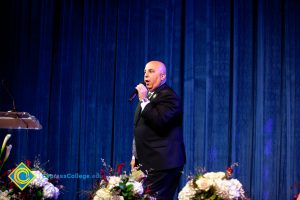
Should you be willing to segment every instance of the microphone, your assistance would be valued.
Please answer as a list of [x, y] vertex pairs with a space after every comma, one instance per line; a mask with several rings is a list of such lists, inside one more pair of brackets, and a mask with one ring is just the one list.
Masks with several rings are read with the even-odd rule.
[[[138, 94], [138, 90], [136, 88], [129, 97], [128, 101], [131, 102], [133, 101]], [[145, 83], [143, 82], [139, 83], [145, 85]]]
[[6, 92], [12, 100], [13, 109], [10, 111], [15, 112], [16, 112], [16, 110], [15, 101], [13, 96], [8, 88], [6, 84], [6, 81], [4, 80], [2, 80], [2, 85]]

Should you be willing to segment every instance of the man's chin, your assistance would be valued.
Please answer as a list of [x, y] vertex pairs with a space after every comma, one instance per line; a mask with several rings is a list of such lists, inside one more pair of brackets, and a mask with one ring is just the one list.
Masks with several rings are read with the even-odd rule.
[[153, 92], [152, 86], [151, 88], [149, 88], [151, 87], [147, 87], [148, 91]]

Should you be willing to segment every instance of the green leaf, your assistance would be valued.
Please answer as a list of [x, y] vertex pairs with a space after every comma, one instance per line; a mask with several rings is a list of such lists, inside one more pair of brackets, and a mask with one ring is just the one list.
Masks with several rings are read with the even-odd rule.
[[37, 190], [36, 195], [38, 198], [42, 198], [43, 196], [43, 191], [41, 190]]

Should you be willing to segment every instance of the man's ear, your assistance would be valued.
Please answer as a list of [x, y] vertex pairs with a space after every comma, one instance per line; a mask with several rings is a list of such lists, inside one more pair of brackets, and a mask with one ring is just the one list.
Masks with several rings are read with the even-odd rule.
[[165, 80], [166, 78], [166, 74], [162, 73], [161, 76], [161, 80]]

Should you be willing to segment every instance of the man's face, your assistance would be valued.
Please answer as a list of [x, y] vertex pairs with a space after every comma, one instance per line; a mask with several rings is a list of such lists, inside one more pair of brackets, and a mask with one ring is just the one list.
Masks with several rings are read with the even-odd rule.
[[152, 92], [158, 87], [162, 84], [164, 83], [166, 76], [164, 70], [163, 71], [164, 66], [159, 62], [154, 61], [147, 63], [147, 64], [144, 70], [144, 81], [149, 91]]

